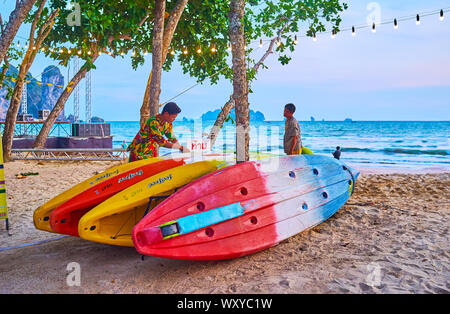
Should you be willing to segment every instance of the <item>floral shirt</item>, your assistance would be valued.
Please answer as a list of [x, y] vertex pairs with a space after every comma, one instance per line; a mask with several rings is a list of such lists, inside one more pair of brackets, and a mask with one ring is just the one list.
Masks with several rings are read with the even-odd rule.
[[[135, 137], [130, 145], [128, 146], [127, 151], [131, 152], [138, 161], [147, 157], [158, 157], [158, 148], [165, 144], [169, 141], [174, 143], [178, 140], [173, 136], [173, 126], [171, 123], [159, 121], [158, 116], [154, 116], [149, 118], [145, 124], [141, 128]], [[165, 136], [167, 140], [164, 138]]]

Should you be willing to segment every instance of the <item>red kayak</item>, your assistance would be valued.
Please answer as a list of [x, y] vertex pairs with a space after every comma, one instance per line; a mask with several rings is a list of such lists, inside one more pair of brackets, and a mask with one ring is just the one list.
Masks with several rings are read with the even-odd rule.
[[352, 193], [358, 173], [341, 162], [328, 156], [312, 155], [300, 155], [268, 159], [261, 161], [246, 162], [215, 171], [192, 182], [173, 194], [157, 206], [135, 225], [132, 232], [133, 243], [138, 252], [144, 255], [189, 260], [219, 260], [239, 257], [266, 249], [302, 231], [317, 225], [332, 216], [348, 199]]
[[110, 178], [80, 193], [54, 209], [50, 216], [50, 226], [54, 232], [75, 236], [79, 236], [78, 231], [78, 225], [80, 218], [93, 208], [115, 194], [139, 182], [160, 172], [185, 164], [185, 159], [169, 159], [143, 165], [117, 175]]

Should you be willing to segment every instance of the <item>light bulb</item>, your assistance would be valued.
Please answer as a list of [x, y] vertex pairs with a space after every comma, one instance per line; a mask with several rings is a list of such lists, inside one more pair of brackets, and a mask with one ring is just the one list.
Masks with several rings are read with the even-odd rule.
[[78, 52], [78, 55], [82, 55], [80, 54], [82, 53], [80, 49]]
[[316, 34], [314, 34], [313, 39], [314, 42], [318, 41], [317, 40]]
[[298, 41], [297, 35], [295, 35], [294, 38], [294, 43], [293, 41], [294, 45], [297, 45]]
[[262, 38], [261, 40], [260, 38], [259, 48], [262, 48], [263, 44]]
[[420, 25], [420, 18], [419, 14], [417, 14], [416, 19], [416, 24], [419, 25]]
[[442, 9], [440, 11], [440, 21], [443, 21], [444, 19], [444, 13]]
[[188, 54], [188, 50], [186, 49], [184, 49], [183, 52], [184, 55], [187, 55]]
[[197, 50], [197, 53], [200, 54], [202, 52], [200, 46]]
[[375, 33], [376, 33], [376, 27], [375, 23], [373, 23], [372, 28], [372, 32]]
[[68, 53], [69, 54], [71, 54], [71, 50], [69, 48]]
[[394, 19], [394, 29], [398, 29], [399, 26], [398, 25], [397, 19]]
[[62, 53], [64, 52], [63, 49], [60, 49], [59, 52]]
[[355, 28], [353, 25], [352, 30], [352, 36], [355, 36], [356, 35]]
[[211, 50], [214, 54], [216, 52], [216, 48], [214, 44], [211, 49]]

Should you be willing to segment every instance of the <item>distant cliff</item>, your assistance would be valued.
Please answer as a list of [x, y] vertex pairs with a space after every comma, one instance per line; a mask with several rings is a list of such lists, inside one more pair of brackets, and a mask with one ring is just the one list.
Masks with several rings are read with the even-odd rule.
[[[58, 68], [54, 66], [49, 66], [42, 72], [42, 79], [40, 82], [33, 78], [29, 72], [27, 75], [27, 79], [32, 81], [27, 84], [27, 113], [32, 115], [36, 120], [38, 117], [38, 110], [47, 109], [51, 110], [59, 97], [63, 91], [63, 87], [57, 87], [56, 85], [64, 86], [64, 78]], [[7, 91], [7, 85], [13, 88], [13, 84], [9, 79], [4, 81], [5, 86], [0, 91], [0, 120], [5, 120], [10, 101], [6, 99]], [[6, 75], [17, 76], [18, 69], [11, 65]], [[58, 118], [58, 120], [64, 119], [64, 110]], [[21, 108], [18, 112], [21, 113]]]
[[[218, 109], [214, 111], [209, 111], [201, 116], [202, 121], [210, 121], [213, 120], [214, 122], [221, 111], [221, 109]], [[250, 121], [265, 121], [265, 118], [263, 113], [259, 111], [256, 111], [250, 110]], [[235, 109], [233, 108], [230, 113], [230, 115], [235, 122]]]
[[[59, 87], [55, 85], [64, 86], [64, 78], [61, 73], [58, 67], [54, 66], [50, 66], [45, 68], [42, 74], [42, 86], [41, 101], [37, 105], [37, 109], [41, 110], [45, 109], [52, 110], [63, 91], [64, 87]], [[59, 116], [57, 120], [64, 120], [64, 109]], [[37, 117], [37, 111], [32, 113], [33, 117]]]

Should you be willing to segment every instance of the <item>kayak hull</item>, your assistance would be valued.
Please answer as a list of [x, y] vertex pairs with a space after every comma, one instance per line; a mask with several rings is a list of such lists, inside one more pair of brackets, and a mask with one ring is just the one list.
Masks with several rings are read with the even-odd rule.
[[78, 234], [84, 239], [96, 242], [114, 245], [132, 247], [133, 243], [131, 235], [132, 228], [149, 212], [166, 198], [173, 194], [176, 190], [187, 184], [193, 180], [227, 165], [223, 161], [211, 160], [206, 160], [183, 165], [166, 170], [143, 180], [116, 194], [92, 209], [81, 218], [78, 224]]
[[160, 204], [134, 227], [132, 236], [136, 249], [141, 254], [168, 258], [194, 260], [220, 260], [234, 258], [254, 253], [269, 248], [294, 235], [319, 224], [330, 217], [345, 204], [352, 192], [358, 173], [336, 159], [319, 155], [297, 155], [242, 163], [219, 170], [194, 181], [171, 196]]
[[35, 228], [41, 230], [49, 232], [56, 232], [51, 228], [50, 221], [50, 215], [55, 208], [74, 197], [80, 193], [109, 179], [140, 166], [156, 162], [162, 160], [161, 158], [149, 158], [151, 159], [142, 160], [131, 163], [128, 163], [113, 167], [94, 176], [72, 187], [60, 194], [56, 196], [35, 210], [33, 216], [33, 221]]
[[82, 192], [55, 208], [50, 215], [50, 226], [54, 232], [75, 236], [79, 236], [78, 231], [78, 224], [81, 217], [93, 208], [117, 193], [145, 179], [158, 173], [184, 164], [184, 159], [169, 159], [145, 164], [110, 178]]

